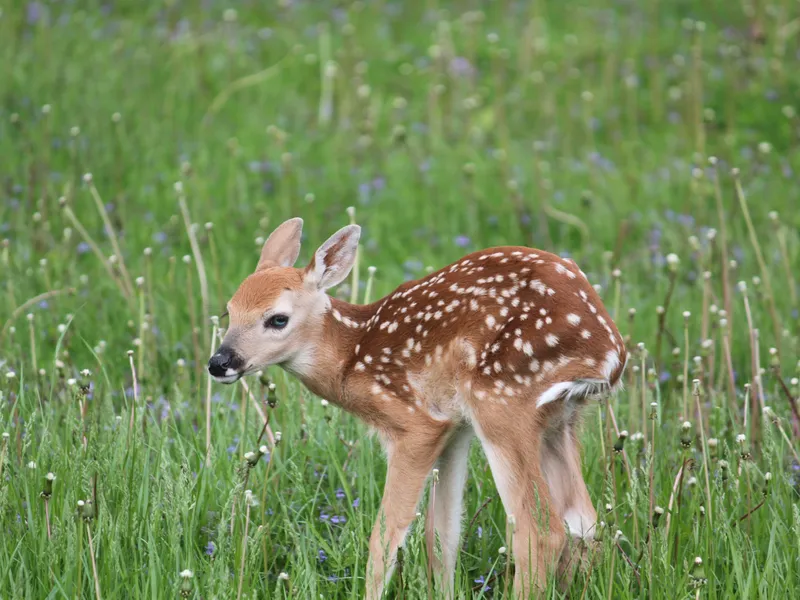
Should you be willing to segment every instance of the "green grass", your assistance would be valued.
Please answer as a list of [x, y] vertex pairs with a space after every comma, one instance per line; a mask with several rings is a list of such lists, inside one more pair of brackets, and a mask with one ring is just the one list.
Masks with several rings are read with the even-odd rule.
[[[286, 217], [303, 216], [306, 240], [300, 260], [348, 220], [347, 206], [363, 228], [357, 298], [364, 299], [367, 265], [377, 266], [373, 296], [480, 247], [517, 243], [571, 255], [598, 286], [632, 353], [624, 390], [609, 401], [620, 429], [629, 430], [626, 459], [612, 451], [617, 441], [606, 404], [588, 409], [583, 432], [585, 477], [605, 528], [590, 570], [571, 584], [573, 598], [791, 598], [800, 595], [800, 446], [788, 399], [800, 396], [798, 273], [800, 266], [800, 123], [793, 107], [800, 89], [797, 3], [665, 2], [491, 2], [481, 13], [469, 12], [478, 2], [244, 2], [234, 14], [219, 2], [87, 2], [10, 2], [0, 17], [0, 400], [0, 517], [0, 598], [95, 598], [97, 583], [103, 598], [171, 598], [180, 594], [181, 570], [193, 570], [190, 597], [216, 598], [241, 597], [354, 598], [363, 595], [367, 540], [382, 492], [385, 465], [379, 445], [353, 417], [321, 402], [276, 368], [265, 374], [275, 389], [254, 378], [249, 391], [282, 441], [247, 471], [243, 454], [259, 447], [263, 424], [242, 386], [211, 386], [211, 454], [206, 461], [207, 360], [215, 315], [258, 260], [258, 242]], [[505, 516], [478, 444], [472, 450], [457, 587], [460, 597], [506, 598]], [[429, 598], [421, 523], [414, 524], [391, 592], [409, 598]], [[174, 185], [180, 180], [208, 278], [208, 307], [202, 303], [199, 275]], [[103, 261], [87, 246], [86, 232], [104, 258], [116, 253], [98, 208], [104, 206], [123, 260]], [[684, 403], [695, 406], [694, 379], [699, 380], [701, 418], [682, 431]], [[651, 528], [652, 506], [667, 507], [677, 479], [668, 532], [666, 514]], [[48, 471], [56, 475], [48, 502], [41, 497]], [[699, 556], [706, 583], [694, 590]], [[766, 41], [753, 40], [752, 23], [759, 23]], [[245, 488], [258, 500], [247, 515]], [[78, 500], [94, 502], [79, 520]], [[335, 291], [350, 298], [349, 284]]]

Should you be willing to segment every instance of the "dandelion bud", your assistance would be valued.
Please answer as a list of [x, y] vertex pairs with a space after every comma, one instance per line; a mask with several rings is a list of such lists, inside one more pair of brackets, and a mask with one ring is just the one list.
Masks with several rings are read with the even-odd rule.
[[660, 519], [664, 512], [663, 508], [659, 506], [655, 506], [652, 518], [652, 526], [655, 530], [658, 526]]
[[690, 577], [693, 587], [701, 587], [707, 583], [707, 579], [704, 573], [703, 565], [703, 561], [700, 557], [696, 557], [690, 574]]
[[193, 587], [192, 579], [193, 577], [193, 572], [187, 569], [179, 573], [181, 580], [180, 589], [180, 593], [181, 597], [187, 598], [192, 595]]
[[721, 478], [723, 482], [727, 481], [729, 476], [728, 471], [729, 467], [729, 463], [724, 459], [719, 461], [719, 465], [721, 472]]
[[680, 441], [681, 445], [685, 450], [691, 447], [693, 439], [692, 432], [691, 434], [692, 424], [688, 421], [684, 421], [681, 427]]
[[53, 483], [56, 477], [52, 472], [48, 472], [45, 476], [45, 480], [43, 490], [40, 495], [45, 499], [49, 499], [52, 495], [52, 491]]
[[624, 430], [620, 432], [618, 437], [614, 445], [614, 449], [615, 453], [620, 453], [623, 451], [625, 440], [628, 436], [628, 430]]

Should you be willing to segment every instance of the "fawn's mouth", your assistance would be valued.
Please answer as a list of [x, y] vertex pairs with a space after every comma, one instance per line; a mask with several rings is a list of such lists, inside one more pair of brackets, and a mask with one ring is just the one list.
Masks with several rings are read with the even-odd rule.
[[224, 375], [216, 375], [212, 374], [212, 378], [216, 381], [220, 383], [227, 384], [231, 384], [236, 382], [242, 377], [244, 373], [236, 371], [232, 369], [227, 369]]

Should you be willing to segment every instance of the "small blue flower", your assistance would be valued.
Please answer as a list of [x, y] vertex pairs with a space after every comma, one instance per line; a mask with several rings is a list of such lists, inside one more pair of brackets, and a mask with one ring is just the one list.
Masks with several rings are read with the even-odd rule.
[[338, 499], [342, 499], [345, 497], [345, 493], [343, 489], [342, 488], [338, 488], [335, 493], [336, 498]]
[[464, 248], [468, 247], [471, 243], [470, 238], [464, 235], [458, 235], [454, 240], [455, 244], [459, 247]]
[[352, 504], [353, 508], [358, 508], [360, 504], [360, 498], [356, 498], [353, 502]]
[[318, 559], [320, 563], [323, 563], [328, 558], [326, 554], [322, 548], [318, 552]]

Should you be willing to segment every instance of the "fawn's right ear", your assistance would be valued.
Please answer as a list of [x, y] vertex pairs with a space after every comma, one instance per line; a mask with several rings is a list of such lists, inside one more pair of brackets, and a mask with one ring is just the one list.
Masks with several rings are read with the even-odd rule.
[[300, 251], [301, 237], [303, 222], [302, 218], [292, 218], [279, 225], [272, 233], [263, 245], [259, 261], [255, 271], [257, 272], [270, 267], [292, 267], [297, 259]]

